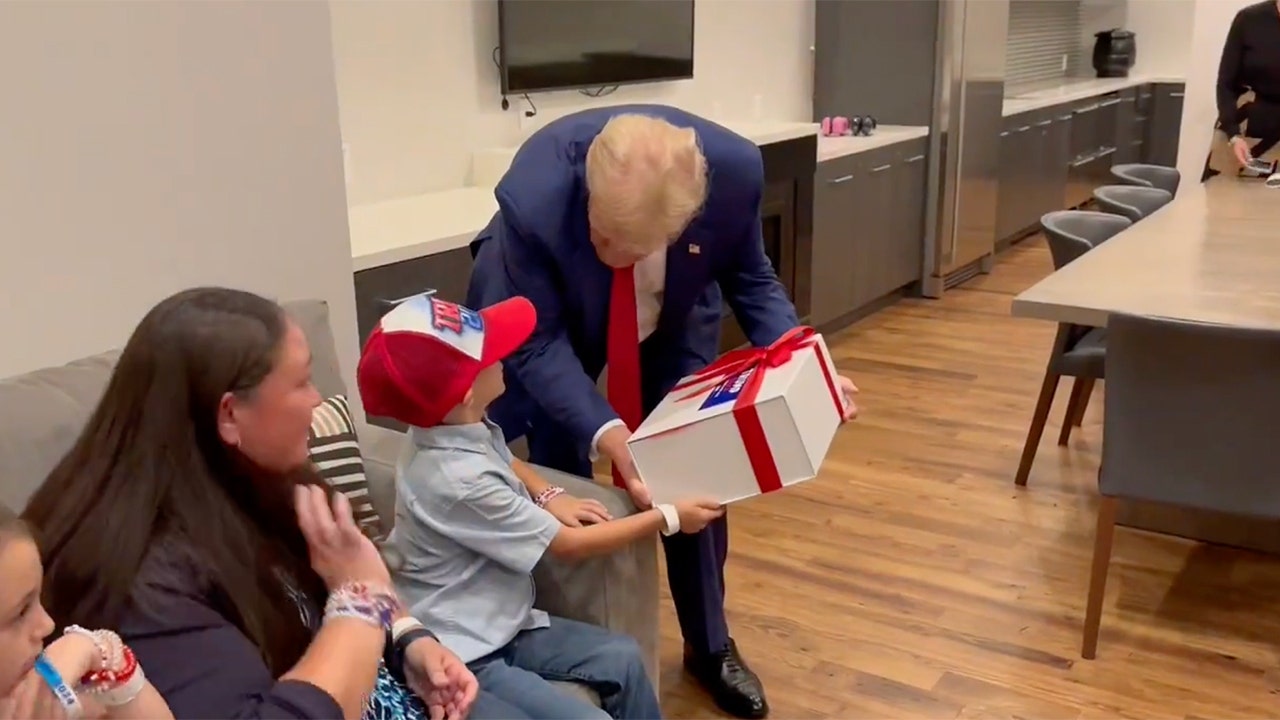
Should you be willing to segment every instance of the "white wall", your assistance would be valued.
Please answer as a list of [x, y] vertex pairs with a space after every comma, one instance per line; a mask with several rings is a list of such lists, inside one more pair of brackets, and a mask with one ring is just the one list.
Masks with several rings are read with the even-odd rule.
[[810, 121], [812, 104], [813, 0], [698, 0], [695, 4], [695, 79], [622, 88], [605, 98], [592, 99], [573, 92], [532, 95], [539, 116], [522, 128], [524, 101], [513, 98], [510, 111], [501, 111], [498, 76], [491, 54], [497, 42], [496, 0], [333, 0], [332, 7], [334, 47], [343, 140], [349, 147], [349, 201], [358, 204], [467, 185], [472, 150], [515, 145], [534, 125], [583, 107], [630, 102], [659, 102], [680, 106], [715, 118], [748, 121], [758, 118]]
[[1237, 11], [1256, 0], [1196, 0], [1192, 35], [1189, 43], [1186, 91], [1179, 144], [1178, 167], [1185, 181], [1199, 182], [1209, 150], [1217, 113], [1215, 98], [1216, 75], [1226, 34]]
[[0, 2], [0, 242], [3, 248], [0, 283], [6, 302], [0, 310], [0, 378], [121, 346], [142, 315], [163, 296], [196, 284], [231, 285], [284, 299], [321, 298], [329, 300], [346, 375], [351, 378], [358, 349], [328, 8], [324, 3], [223, 1], [219, 2]]
[[[1134, 72], [1156, 76], [1176, 78], [1185, 77], [1191, 66], [1191, 56], [1189, 52], [1197, 0], [1127, 0], [1126, 28], [1136, 33], [1137, 57]], [[1225, 0], [1210, 0], [1216, 4]], [[1231, 0], [1226, 0], [1226, 4], [1231, 5]], [[1216, 69], [1216, 56], [1213, 64]]]

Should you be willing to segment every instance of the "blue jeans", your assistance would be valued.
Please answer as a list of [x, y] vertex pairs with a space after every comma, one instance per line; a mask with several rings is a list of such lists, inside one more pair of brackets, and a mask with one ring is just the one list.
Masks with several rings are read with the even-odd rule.
[[[504, 648], [468, 664], [477, 679], [480, 691], [469, 717], [473, 720], [606, 720], [657, 720], [662, 717], [659, 701], [645, 670], [641, 651], [634, 639], [593, 625], [552, 617], [550, 627], [522, 632]], [[603, 710], [552, 685], [549, 681], [573, 682], [588, 686], [600, 696]]]

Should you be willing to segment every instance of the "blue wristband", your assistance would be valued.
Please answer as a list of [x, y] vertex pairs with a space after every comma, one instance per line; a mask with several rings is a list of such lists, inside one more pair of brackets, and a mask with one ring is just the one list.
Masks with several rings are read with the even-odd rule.
[[37, 658], [33, 668], [50, 689], [65, 711], [69, 720], [76, 720], [83, 716], [83, 710], [76, 693], [64, 680], [61, 675], [46, 658], [44, 654], [40, 654]]

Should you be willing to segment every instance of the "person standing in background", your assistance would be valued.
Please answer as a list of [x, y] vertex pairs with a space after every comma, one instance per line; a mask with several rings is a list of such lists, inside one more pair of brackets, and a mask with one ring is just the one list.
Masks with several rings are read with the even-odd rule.
[[[1265, 155], [1280, 139], [1280, 1], [1265, 0], [1239, 9], [1230, 27], [1221, 57], [1216, 87], [1216, 101], [1218, 113], [1218, 127], [1228, 139], [1235, 161], [1246, 167], [1251, 159]], [[1240, 105], [1241, 97], [1251, 90], [1253, 100]], [[1251, 148], [1249, 139], [1257, 140]]]

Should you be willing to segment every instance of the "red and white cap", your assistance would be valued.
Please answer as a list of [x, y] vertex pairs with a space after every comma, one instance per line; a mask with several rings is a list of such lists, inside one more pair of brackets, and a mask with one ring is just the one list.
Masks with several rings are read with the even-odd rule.
[[526, 298], [514, 297], [478, 311], [422, 294], [402, 302], [382, 317], [366, 342], [357, 369], [357, 382], [366, 412], [371, 415], [390, 418], [409, 425], [427, 427], [438, 425], [449, 412], [461, 403], [482, 370], [510, 355], [528, 339], [536, 324], [536, 310]]

